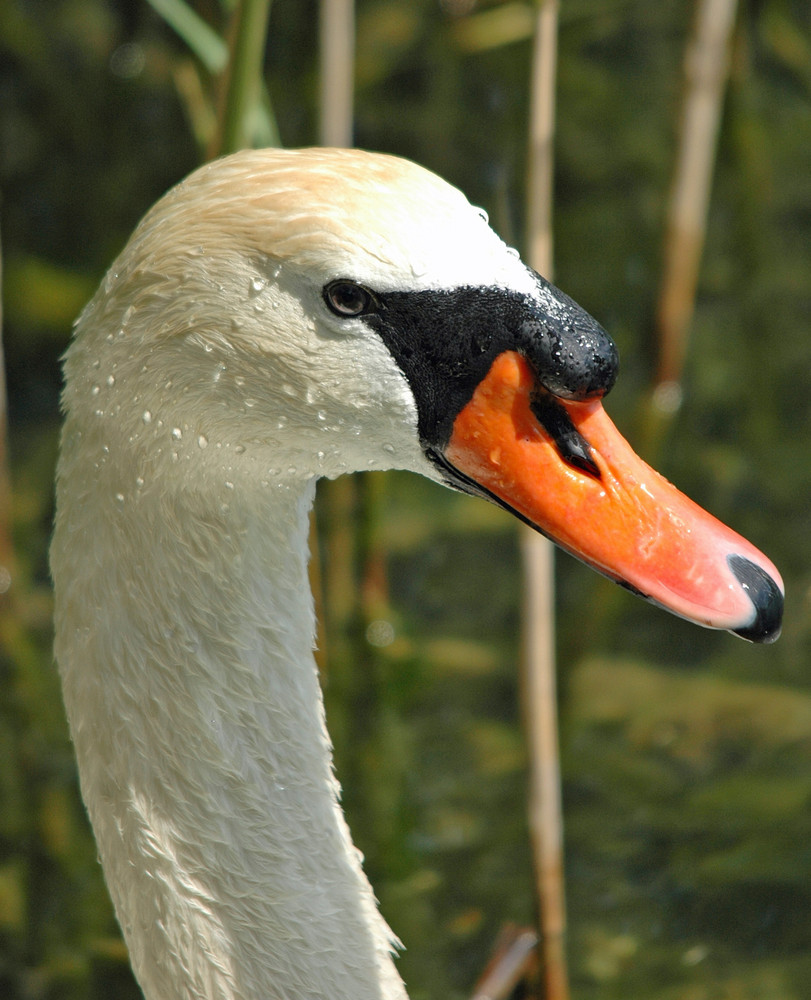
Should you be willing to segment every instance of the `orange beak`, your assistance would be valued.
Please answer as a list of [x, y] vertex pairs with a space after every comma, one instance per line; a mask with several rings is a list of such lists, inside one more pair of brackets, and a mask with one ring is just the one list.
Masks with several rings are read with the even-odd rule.
[[753, 641], [772, 642], [780, 633], [783, 598], [783, 583], [774, 565], [751, 544], [692, 502], [639, 458], [615, 428], [598, 400], [575, 402], [548, 396], [546, 404], [572, 432], [573, 449], [561, 444], [561, 434], [547, 420], [539, 421], [539, 388], [532, 368], [520, 354], [509, 350], [498, 356], [468, 404], [458, 414], [443, 459], [467, 480], [592, 567], [674, 613], [707, 627], [727, 629]]

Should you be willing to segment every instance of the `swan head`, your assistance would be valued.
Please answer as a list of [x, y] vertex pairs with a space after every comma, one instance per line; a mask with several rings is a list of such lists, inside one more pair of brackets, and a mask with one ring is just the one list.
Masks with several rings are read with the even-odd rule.
[[[68, 358], [69, 395], [81, 370], [105, 397], [106, 381], [86, 365], [88, 351], [116, 381], [115, 406], [130, 406], [131, 432], [155, 454], [157, 428], [202, 441], [239, 444], [257, 460], [304, 477], [395, 465], [440, 478], [417, 433], [448, 422], [437, 403], [445, 390], [438, 378], [469, 392], [499, 344], [489, 308], [482, 309], [482, 289], [503, 294], [506, 303], [538, 303], [538, 319], [564, 324], [576, 313], [588, 329], [578, 356], [602, 355], [601, 392], [613, 382], [617, 356], [612, 342], [590, 317], [524, 265], [459, 191], [419, 166], [398, 158], [358, 151], [312, 149], [247, 151], [203, 167], [161, 199], [143, 220], [78, 324], [78, 335]], [[546, 353], [538, 367], [565, 383], [567, 365], [550, 357], [558, 342], [526, 326], [524, 339]], [[406, 353], [436, 360], [409, 380]], [[527, 319], [521, 314], [513, 328], [502, 322], [502, 341], [511, 342]], [[461, 386], [453, 370], [465, 370], [472, 355], [480, 363]], [[589, 382], [591, 360], [573, 375], [572, 381]], [[369, 298], [358, 310], [347, 299], [352, 294]], [[403, 337], [403, 325], [422, 338], [413, 344]], [[150, 428], [144, 433], [138, 426], [146, 413]], [[427, 397], [418, 409], [415, 386]], [[178, 454], [170, 442], [163, 455]]]
[[777, 638], [783, 588], [774, 566], [752, 546], [681, 496], [635, 456], [610, 423], [599, 403], [617, 378], [617, 354], [609, 336], [586, 312], [523, 263], [460, 192], [433, 174], [400, 158], [347, 150], [266, 150], [240, 153], [204, 167], [166, 195], [146, 216], [81, 318], [67, 358], [66, 410], [94, 412], [99, 434], [109, 439], [112, 416], [124, 461], [169, 489], [196, 476], [288, 481], [369, 468], [403, 467], [504, 506], [603, 573], [684, 617], [761, 641]]

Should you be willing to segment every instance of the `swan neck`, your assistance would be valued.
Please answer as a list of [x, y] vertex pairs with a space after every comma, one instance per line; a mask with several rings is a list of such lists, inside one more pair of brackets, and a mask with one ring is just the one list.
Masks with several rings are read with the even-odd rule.
[[339, 806], [317, 672], [312, 655], [314, 617], [307, 578], [307, 528], [313, 481], [253, 490], [237, 479], [227, 502], [196, 492], [117, 498], [114, 488], [103, 505], [82, 504], [81, 485], [63, 465], [52, 563], [57, 589], [57, 653], [82, 784], [111, 894], [146, 1000], [267, 1000], [406, 1000], [391, 959], [392, 935], [378, 913]]

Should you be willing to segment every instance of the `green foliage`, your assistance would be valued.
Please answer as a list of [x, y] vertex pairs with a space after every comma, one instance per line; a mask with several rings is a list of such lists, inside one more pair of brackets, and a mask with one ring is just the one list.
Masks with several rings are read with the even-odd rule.
[[148, 0], [152, 8], [170, 25], [210, 73], [220, 73], [226, 69], [228, 62], [228, 47], [220, 36], [195, 10], [182, 0]]
[[[802, 1000], [809, 980], [809, 653], [811, 649], [808, 410], [811, 190], [807, 162], [811, 139], [811, 11], [801, 2], [763, 0], [740, 11], [683, 408], [665, 440], [662, 472], [770, 552], [788, 585], [786, 632], [776, 647], [759, 648], [673, 620], [561, 558], [559, 580], [561, 674], [572, 964], [576, 995], [585, 999]], [[0, 610], [0, 995], [11, 1000], [108, 1000], [135, 996], [79, 796], [51, 653], [47, 559], [59, 389], [58, 357], [68, 340], [71, 319], [148, 204], [201, 160], [214, 135], [220, 64], [230, 11], [208, 0], [176, 7], [194, 15], [188, 29], [156, 4], [99, 0], [0, 3], [0, 177], [17, 561], [13, 586]], [[350, 820], [387, 917], [409, 946], [400, 963], [415, 1000], [466, 996], [503, 919], [530, 920], [533, 906], [525, 823], [523, 755], [515, 665], [519, 652], [520, 569], [511, 522], [496, 510], [399, 474], [388, 480], [377, 544], [385, 551], [390, 591], [345, 626], [351, 647], [364, 649], [363, 672], [326, 678]], [[682, 64], [691, 4], [566, 0], [561, 10], [556, 193], [556, 280], [613, 331], [624, 369], [608, 408], [630, 435], [652, 367], [651, 325], [678, 119]], [[519, 30], [528, 5], [481, 3], [472, 15], [502, 20], [476, 36], [457, 2], [358, 0], [356, 142], [413, 157], [463, 187], [509, 240], [521, 243], [529, 46]], [[317, 4], [277, 2], [271, 9], [266, 83], [284, 145], [316, 141]], [[335, 696], [342, 683], [356, 694], [346, 703]]]

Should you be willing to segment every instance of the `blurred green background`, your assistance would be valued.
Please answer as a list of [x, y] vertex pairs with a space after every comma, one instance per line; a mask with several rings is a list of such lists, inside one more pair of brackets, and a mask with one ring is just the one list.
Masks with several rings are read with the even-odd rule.
[[[787, 580], [786, 623], [782, 640], [765, 649], [691, 626], [642, 603], [562, 556], [558, 561], [560, 684], [571, 973], [574, 997], [592, 1000], [807, 1000], [811, 991], [811, 467], [807, 455], [811, 415], [811, 8], [805, 0], [747, 0], [739, 12], [682, 406], [654, 457], [662, 473], [769, 553]], [[213, 105], [209, 73], [149, 4], [140, 0], [0, 0], [0, 185], [15, 556], [13, 584], [0, 603], [0, 996], [9, 1000], [125, 1000], [136, 996], [79, 796], [52, 655], [47, 547], [52, 517], [61, 354], [78, 311], [148, 205], [201, 160]], [[525, 815], [525, 765], [518, 684], [521, 584], [516, 525], [499, 510], [394, 473], [346, 500], [351, 515], [373, 494], [372, 533], [381, 564], [372, 622], [351, 612], [327, 625], [328, 707], [349, 819], [386, 917], [408, 947], [399, 963], [414, 1000], [456, 1000], [467, 995], [504, 920], [532, 921], [534, 904]], [[607, 326], [619, 345], [623, 371], [607, 407], [630, 439], [644, 449], [643, 398], [654, 372], [653, 323], [666, 211], [679, 127], [684, 54], [695, 6], [686, 0], [563, 0], [560, 19], [555, 192], [556, 282]], [[522, 245], [529, 50], [526, 4], [427, 0], [357, 0], [356, 144], [417, 159], [463, 189], [509, 242]], [[266, 55], [268, 91], [283, 145], [317, 142], [317, 3], [275, 0]], [[229, 3], [195, 0], [195, 10], [222, 35]], [[481, 13], [499, 16], [477, 36], [469, 27]]]

